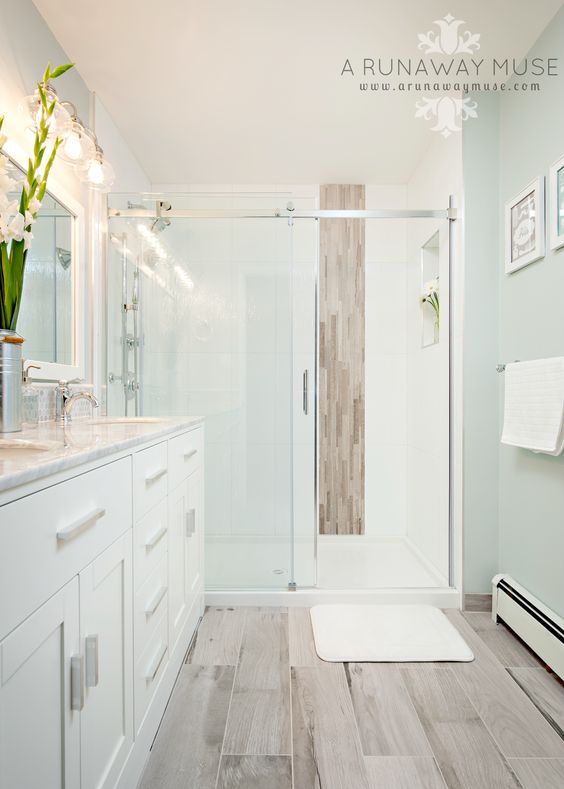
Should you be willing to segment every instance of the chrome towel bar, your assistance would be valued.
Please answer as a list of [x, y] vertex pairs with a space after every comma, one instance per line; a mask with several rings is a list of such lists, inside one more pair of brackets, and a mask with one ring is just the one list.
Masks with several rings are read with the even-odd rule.
[[[496, 372], [499, 373], [504, 373], [506, 369], [506, 364], [497, 364], [496, 367]], [[517, 363], [521, 360], [515, 360], [514, 363]]]

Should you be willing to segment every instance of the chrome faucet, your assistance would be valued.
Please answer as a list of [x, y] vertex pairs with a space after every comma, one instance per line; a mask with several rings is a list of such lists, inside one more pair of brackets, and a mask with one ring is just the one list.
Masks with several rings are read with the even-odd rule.
[[56, 421], [65, 424], [71, 421], [71, 414], [73, 406], [78, 400], [85, 399], [89, 401], [94, 409], [100, 405], [97, 399], [92, 393], [85, 391], [79, 391], [72, 394], [68, 384], [81, 382], [79, 378], [71, 381], [59, 381], [55, 394], [56, 400], [56, 413], [55, 417]]

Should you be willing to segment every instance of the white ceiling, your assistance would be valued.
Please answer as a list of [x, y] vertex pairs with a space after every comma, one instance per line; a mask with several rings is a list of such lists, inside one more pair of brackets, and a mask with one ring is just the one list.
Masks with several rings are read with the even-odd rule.
[[562, 0], [443, 0], [284, 0], [81, 0], [34, 0], [35, 4], [89, 86], [100, 97], [153, 183], [234, 183], [405, 182], [436, 134], [424, 120], [414, 118], [414, 96], [360, 93], [358, 81], [339, 77], [345, 58], [358, 62], [364, 57], [420, 58], [416, 34], [433, 29], [433, 21], [449, 13], [466, 21], [468, 29], [481, 35], [480, 57], [522, 57], [560, 7]]

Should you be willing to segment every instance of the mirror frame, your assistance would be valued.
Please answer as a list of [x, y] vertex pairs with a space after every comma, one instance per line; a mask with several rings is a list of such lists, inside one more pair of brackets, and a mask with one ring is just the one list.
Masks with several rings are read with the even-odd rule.
[[[42, 369], [34, 370], [33, 381], [53, 381], [79, 379], [85, 379], [86, 365], [85, 323], [86, 313], [85, 287], [86, 273], [86, 239], [85, 220], [86, 212], [84, 206], [71, 195], [52, 174], [49, 179], [47, 193], [68, 210], [73, 220], [71, 237], [72, 301], [72, 361], [70, 365], [25, 357], [25, 342], [23, 348], [25, 362], [37, 365]], [[26, 173], [28, 158], [22, 148], [11, 140], [7, 140], [2, 150], [21, 169]]]

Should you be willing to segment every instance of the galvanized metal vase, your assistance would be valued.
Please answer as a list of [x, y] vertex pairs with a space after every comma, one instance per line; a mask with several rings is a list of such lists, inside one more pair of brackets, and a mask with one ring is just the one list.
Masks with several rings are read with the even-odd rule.
[[0, 433], [8, 433], [21, 431], [22, 427], [22, 345], [24, 341], [15, 331], [0, 329]]

